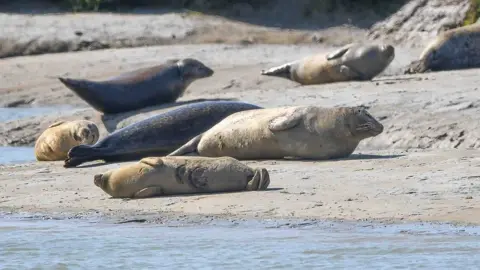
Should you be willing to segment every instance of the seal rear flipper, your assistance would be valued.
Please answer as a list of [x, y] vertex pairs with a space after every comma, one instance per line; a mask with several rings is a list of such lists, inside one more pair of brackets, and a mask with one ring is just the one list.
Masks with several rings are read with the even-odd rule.
[[166, 156], [184, 156], [188, 155], [190, 156], [194, 155], [198, 155], [197, 148], [198, 145], [203, 135], [203, 133], [199, 135], [198, 135], [180, 147], [169, 154]]
[[159, 186], [151, 186], [142, 189], [134, 194], [132, 197], [133, 198], [146, 198], [160, 196], [164, 194], [163, 189]]
[[250, 191], [259, 190], [266, 190], [268, 187], [270, 183], [270, 179], [268, 171], [264, 168], [257, 168], [259, 169], [255, 169], [255, 173], [253, 177], [247, 184], [246, 190]]
[[291, 73], [291, 69], [292, 63], [288, 63], [275, 67], [273, 67], [267, 70], [262, 70], [261, 75], [270, 76], [281, 77], [290, 79]]
[[372, 79], [357, 71], [352, 68], [345, 65], [342, 65], [340, 68], [340, 73], [344, 74], [344, 75], [353, 80], [370, 80]]
[[[116, 111], [112, 109], [100, 99], [101, 95], [107, 95], [107, 93], [95, 93], [98, 83], [92, 81], [84, 80], [70, 79], [72, 78], [57, 77], [66, 87], [72, 91], [83, 100], [86, 102], [96, 110], [103, 113], [115, 113]], [[97, 91], [105, 90], [108, 86], [104, 86], [105, 89], [101, 89]]]
[[101, 159], [104, 155], [104, 150], [99, 149], [88, 145], [79, 145], [70, 149], [68, 153], [67, 158], [64, 162], [64, 167], [67, 168], [74, 167], [79, 165], [85, 162], [92, 161], [99, 159]]

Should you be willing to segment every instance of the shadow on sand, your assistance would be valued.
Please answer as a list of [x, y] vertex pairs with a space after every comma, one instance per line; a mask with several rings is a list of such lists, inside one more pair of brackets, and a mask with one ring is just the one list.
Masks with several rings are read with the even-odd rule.
[[[391, 159], [400, 158], [406, 156], [401, 154], [397, 155], [385, 155], [363, 154], [353, 154], [346, 158], [323, 159], [302, 159], [296, 158], [274, 159], [266, 159], [244, 160], [240, 161], [250, 162], [259, 161], [257, 162], [270, 161], [280, 162], [285, 161], [293, 161], [302, 163], [321, 162], [341, 161], [348, 160], [366, 160], [387, 159]], [[138, 160], [127, 160], [125, 161], [105, 162], [89, 164], [84, 165], [80, 165], [74, 168], [89, 168], [121, 163], [134, 162]]]
[[[164, 195], [145, 198], [117, 198], [109, 197], [109, 199], [116, 200], [130, 201], [131, 200], [145, 200], [159, 198], [167, 198], [186, 197], [203, 196], [207, 196], [217, 194], [226, 194], [237, 193], [248, 192], [244, 190], [239, 190], [241, 191], [231, 191], [219, 192], [215, 192], [205, 193], [207, 192], [200, 193], [180, 194], [168, 195]], [[259, 190], [255, 192], [262, 192], [279, 191], [284, 189], [282, 188], [268, 188], [265, 190]]]

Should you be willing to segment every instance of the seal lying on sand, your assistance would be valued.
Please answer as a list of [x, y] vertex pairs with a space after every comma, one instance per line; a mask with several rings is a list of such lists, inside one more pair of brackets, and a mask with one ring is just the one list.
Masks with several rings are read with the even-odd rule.
[[192, 138], [205, 131], [229, 115], [240, 111], [256, 109], [260, 109], [262, 107], [247, 103], [235, 101], [208, 101], [185, 105], [158, 115], [153, 116], [115, 131], [92, 146], [87, 146], [83, 145], [72, 148], [68, 153], [68, 158], [65, 160], [64, 167], [74, 167], [84, 162], [98, 160], [100, 159], [108, 162], [113, 161], [122, 161], [133, 160], [151, 156], [155, 156], [167, 154], [181, 146]]
[[287, 157], [314, 159], [328, 159], [348, 157], [355, 149], [362, 139], [375, 136], [383, 132], [383, 125], [371, 116], [364, 107], [351, 107], [325, 108], [313, 106], [295, 106], [263, 109], [236, 113], [229, 116], [204, 133], [197, 136], [183, 146], [168, 155], [175, 156], [190, 154], [211, 157], [228, 156], [238, 159], [277, 159]]
[[454, 70], [480, 67], [480, 23], [475, 24], [448, 30], [439, 34], [434, 40], [430, 42], [421, 54], [419, 59], [412, 62], [403, 73], [408, 74], [421, 73], [431, 71], [437, 71]]
[[165, 195], [170, 195], [200, 193], [209, 193], [235, 191], [248, 191], [265, 190], [270, 183], [268, 171], [264, 168], [253, 169], [230, 157], [211, 158], [205, 157], [147, 157], [136, 163], [108, 171], [94, 176], [94, 184], [99, 187], [105, 192], [115, 198], [144, 198]]
[[303, 85], [322, 84], [345, 81], [363, 81], [370, 80], [385, 70], [395, 57], [395, 50], [393, 46], [389, 45], [365, 45], [356, 43], [352, 43], [344, 46], [336, 51], [309, 56], [299, 60], [288, 63], [262, 71], [262, 75], [281, 77], [297, 82]]
[[53, 161], [64, 160], [67, 156], [68, 151], [73, 147], [83, 144], [93, 144], [97, 142], [99, 138], [99, 130], [95, 123], [85, 120], [77, 120], [73, 121], [61, 121], [51, 124], [39, 137], [35, 143], [34, 151], [37, 161]]
[[187, 58], [182, 60], [170, 60], [160, 65], [140, 69], [120, 75], [104, 81], [99, 81], [79, 80], [59, 77], [59, 79], [63, 84], [74, 92], [96, 110], [106, 114], [110, 114], [124, 112], [138, 109], [150, 106], [173, 102], [182, 96], [187, 87], [196, 79], [205, 78], [213, 75], [214, 71], [199, 61], [191, 58]]

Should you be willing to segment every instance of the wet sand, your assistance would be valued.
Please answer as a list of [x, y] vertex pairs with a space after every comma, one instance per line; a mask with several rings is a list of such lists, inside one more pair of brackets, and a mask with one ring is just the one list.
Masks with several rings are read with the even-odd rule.
[[418, 51], [398, 48], [396, 58], [386, 72], [371, 82], [351, 82], [302, 87], [283, 79], [260, 76], [261, 69], [295, 59], [311, 53], [331, 49], [314, 45], [289, 46], [285, 45], [177, 45], [171, 46], [56, 54], [3, 59], [0, 68], [2, 76], [2, 102], [4, 106], [34, 106], [71, 105], [76, 111], [33, 117], [0, 123], [0, 142], [4, 145], [31, 145], [46, 125], [60, 119], [86, 118], [96, 121], [103, 129], [103, 136], [113, 129], [163, 110], [145, 111], [141, 114], [113, 117], [107, 121], [50, 76], [66, 75], [74, 77], [100, 78], [110, 76], [116, 72], [154, 64], [169, 58], [182, 57], [195, 57], [215, 69], [216, 73], [210, 78], [193, 83], [181, 101], [215, 98], [235, 98], [268, 107], [291, 105], [352, 106], [361, 104], [370, 106], [370, 112], [384, 124], [386, 130], [380, 135], [362, 142], [351, 159], [334, 161], [246, 161], [249, 166], [264, 166], [271, 171], [271, 190], [260, 192], [248, 192], [169, 197], [138, 200], [111, 199], [93, 184], [93, 175], [123, 164], [114, 164], [83, 168], [64, 169], [61, 162], [47, 162], [0, 166], [0, 210], [14, 213], [29, 212], [76, 217], [97, 215], [129, 218], [143, 214], [153, 218], [187, 216], [195, 223], [196, 215], [223, 218], [301, 218], [382, 221], [388, 222], [409, 221], [439, 221], [480, 224], [480, 201], [479, 140], [480, 128], [477, 117], [479, 109], [477, 69], [406, 76], [398, 75], [400, 69], [418, 55]]

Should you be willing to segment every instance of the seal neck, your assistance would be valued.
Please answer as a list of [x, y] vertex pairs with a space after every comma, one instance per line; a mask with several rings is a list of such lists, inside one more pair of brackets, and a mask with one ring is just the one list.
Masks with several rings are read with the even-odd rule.
[[184, 66], [182, 62], [181, 64], [179, 60], [176, 64], [177, 69], [179, 77], [181, 81], [185, 81], [184, 74]]

